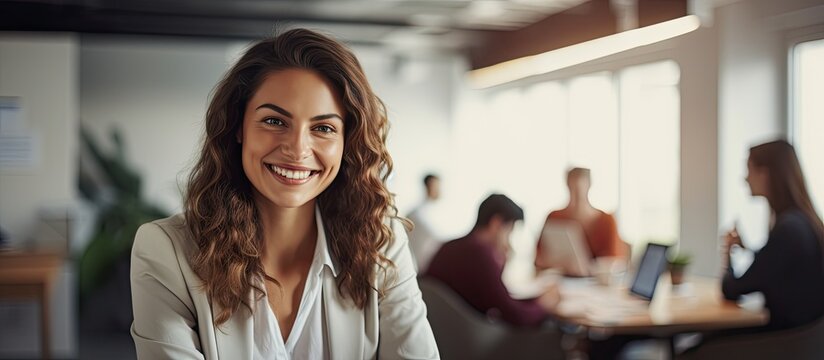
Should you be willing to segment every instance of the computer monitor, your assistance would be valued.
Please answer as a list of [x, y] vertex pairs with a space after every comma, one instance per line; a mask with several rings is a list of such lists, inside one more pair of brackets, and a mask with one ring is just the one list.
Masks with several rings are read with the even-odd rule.
[[647, 300], [651, 300], [653, 296], [660, 276], [666, 268], [667, 262], [667, 257], [666, 257], [668, 246], [649, 242], [640, 263], [630, 291], [633, 294]]
[[550, 220], [546, 224], [542, 232], [542, 248], [553, 267], [558, 267], [563, 271], [564, 275], [571, 276], [590, 276], [590, 268], [592, 260], [591, 252], [588, 245], [585, 241], [583, 230], [581, 226], [576, 222], [561, 220]]

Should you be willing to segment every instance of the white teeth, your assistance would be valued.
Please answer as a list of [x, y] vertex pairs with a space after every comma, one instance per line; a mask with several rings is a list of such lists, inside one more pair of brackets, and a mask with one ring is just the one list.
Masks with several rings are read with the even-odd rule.
[[299, 171], [283, 169], [278, 167], [274, 165], [268, 165], [269, 168], [279, 175], [291, 179], [302, 180], [307, 178], [311, 175], [312, 171]]

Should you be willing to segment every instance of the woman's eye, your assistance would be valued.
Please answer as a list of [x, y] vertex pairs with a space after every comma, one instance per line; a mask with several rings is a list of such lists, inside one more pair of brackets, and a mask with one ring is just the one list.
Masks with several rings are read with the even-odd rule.
[[334, 133], [335, 131], [335, 129], [330, 126], [326, 125], [320, 125], [316, 127], [315, 126], [315, 130], [326, 133]]
[[264, 123], [268, 125], [281, 126], [285, 125], [285, 123], [282, 119], [274, 118], [267, 118], [263, 120]]

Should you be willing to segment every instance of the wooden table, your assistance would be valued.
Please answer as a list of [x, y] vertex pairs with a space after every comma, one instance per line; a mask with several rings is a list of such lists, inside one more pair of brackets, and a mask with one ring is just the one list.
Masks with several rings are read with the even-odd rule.
[[592, 279], [566, 279], [561, 281], [560, 289], [562, 301], [556, 309], [555, 315], [561, 322], [578, 326], [586, 330], [578, 335], [601, 338], [614, 335], [635, 335], [663, 339], [669, 343], [670, 353], [674, 358], [674, 336], [681, 333], [697, 332], [759, 326], [767, 323], [769, 319], [768, 312], [762, 308], [746, 308], [723, 298], [718, 279], [694, 277], [683, 285], [672, 287], [667, 276], [661, 278], [653, 300], [649, 302], [632, 297], [625, 286], [609, 287], [595, 284]]
[[721, 293], [718, 279], [697, 277], [691, 278], [684, 284], [674, 288], [668, 284], [668, 277], [663, 277], [652, 302], [647, 302], [633, 298], [625, 287], [608, 287], [595, 284], [591, 281], [577, 279], [563, 281], [560, 288], [563, 300], [556, 313], [557, 317], [563, 321], [582, 326], [592, 330], [613, 334], [648, 334], [658, 336], [663, 336], [692, 331], [702, 331], [757, 326], [766, 324], [769, 318], [766, 309], [746, 309], [733, 302], [725, 300]]
[[50, 347], [50, 301], [54, 284], [58, 277], [63, 263], [63, 258], [62, 254], [9, 251], [0, 252], [0, 299], [33, 300], [39, 302], [41, 315], [41, 355], [45, 360], [51, 357]]

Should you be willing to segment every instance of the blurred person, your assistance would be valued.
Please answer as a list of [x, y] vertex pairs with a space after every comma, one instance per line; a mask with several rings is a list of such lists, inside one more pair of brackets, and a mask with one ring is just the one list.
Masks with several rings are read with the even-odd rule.
[[443, 236], [443, 231], [440, 231], [437, 224], [439, 220], [435, 218], [439, 215], [435, 209], [436, 203], [440, 197], [440, 179], [437, 175], [431, 174], [427, 174], [424, 178], [423, 182], [426, 190], [425, 198], [423, 202], [408, 214], [407, 218], [414, 223], [414, 228], [409, 234], [409, 245], [416, 262], [417, 268], [419, 273], [424, 273], [431, 259], [445, 240]]
[[295, 29], [252, 45], [226, 75], [214, 92], [206, 116], [204, 145], [190, 177], [182, 214], [143, 225], [137, 233], [132, 253], [131, 272], [134, 318], [131, 330], [139, 359], [250, 359], [405, 358], [434, 359], [440, 357], [427, 319], [403, 225], [385, 183], [393, 165], [385, 143], [388, 125], [384, 107], [371, 89], [356, 57], [346, 48], [334, 40], [309, 30]]
[[[625, 250], [626, 246], [620, 238], [614, 217], [592, 206], [589, 199], [589, 192], [591, 185], [590, 169], [576, 167], [567, 172], [567, 184], [569, 192], [569, 203], [565, 208], [550, 212], [546, 219], [545, 226], [552, 220], [559, 220], [572, 221], [581, 225], [585, 239], [591, 254], [594, 258], [605, 257], [626, 257]], [[556, 266], [556, 264], [552, 264], [543, 248], [544, 239], [542, 232], [537, 243], [535, 263], [536, 270], [541, 271]]]
[[777, 140], [752, 147], [748, 156], [746, 181], [752, 195], [766, 198], [771, 211], [768, 237], [764, 246], [756, 252], [748, 269], [738, 278], [731, 267], [732, 248], [737, 248], [749, 252], [735, 226], [723, 236], [722, 259], [725, 271], [720, 284], [724, 297], [729, 300], [737, 300], [743, 295], [756, 292], [763, 293], [765, 308], [769, 310], [769, 322], [763, 326], [719, 331], [702, 334], [697, 340], [685, 347], [684, 352], [690, 352], [705, 344], [730, 336], [781, 330], [805, 325], [819, 319], [824, 313], [824, 225], [812, 205], [801, 168], [793, 146], [784, 140]]
[[742, 295], [754, 292], [763, 292], [766, 308], [770, 311], [769, 323], [759, 330], [777, 330], [800, 326], [812, 322], [824, 314], [824, 225], [813, 207], [794, 148], [787, 141], [779, 140], [756, 146], [750, 149], [746, 180], [752, 195], [765, 197], [770, 206], [771, 216], [770, 231], [765, 245], [755, 253], [753, 262], [743, 275], [736, 277], [730, 265], [730, 250], [733, 246], [747, 249], [735, 227], [724, 235], [724, 252], [725, 274], [721, 283], [724, 296], [730, 300], [736, 300]]
[[523, 210], [509, 198], [500, 194], [493, 194], [483, 201], [479, 207], [477, 221], [470, 233], [464, 237], [444, 244], [432, 259], [426, 274], [450, 287], [469, 304], [480, 312], [492, 317], [499, 317], [504, 321], [515, 326], [534, 327], [541, 325], [549, 318], [549, 313], [558, 303], [560, 298], [557, 286], [549, 286], [539, 298], [525, 300], [516, 300], [511, 297], [502, 279], [502, 275], [508, 257], [510, 236], [517, 221], [522, 221], [524, 217]]

